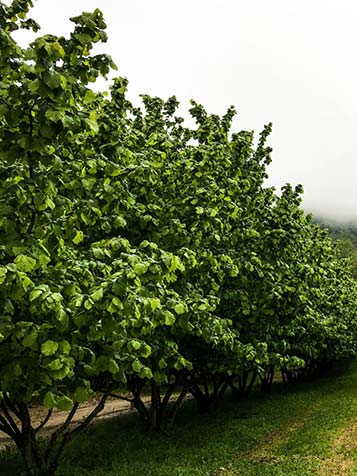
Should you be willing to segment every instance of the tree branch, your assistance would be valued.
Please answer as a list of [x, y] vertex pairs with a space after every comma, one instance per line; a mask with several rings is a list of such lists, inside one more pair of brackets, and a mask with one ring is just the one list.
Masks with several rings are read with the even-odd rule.
[[78, 433], [80, 432], [89, 425], [94, 418], [104, 409], [105, 403], [109, 395], [109, 392], [105, 392], [97, 405], [81, 424], [68, 433], [71, 439]]
[[17, 435], [16, 434], [12, 428], [3, 416], [0, 415], [0, 430], [2, 431], [12, 438], [13, 438]]
[[40, 430], [44, 428], [44, 427], [47, 423], [51, 417], [53, 411], [54, 410], [50, 409], [47, 414], [46, 416], [40, 424], [39, 426], [38, 426], [34, 429], [35, 433], [39, 432]]
[[3, 412], [5, 417], [4, 420], [6, 419], [9, 426], [16, 435], [20, 434], [20, 431], [17, 425], [6, 407], [6, 405], [2, 404], [1, 403], [0, 407]]
[[133, 403], [134, 402], [134, 398], [132, 398], [124, 397], [124, 396], [113, 393], [109, 393], [108, 396], [109, 396], [122, 400], [126, 401], [130, 403]]
[[5, 395], [4, 397], [4, 401], [7, 406], [14, 414], [17, 418], [21, 420], [21, 411], [20, 409], [16, 407], [16, 405], [9, 397]]
[[170, 426], [173, 423], [185, 397], [188, 391], [188, 387], [184, 386], [182, 389], [180, 394], [177, 399], [174, 403], [171, 409], [170, 413], [168, 417], [166, 426]]

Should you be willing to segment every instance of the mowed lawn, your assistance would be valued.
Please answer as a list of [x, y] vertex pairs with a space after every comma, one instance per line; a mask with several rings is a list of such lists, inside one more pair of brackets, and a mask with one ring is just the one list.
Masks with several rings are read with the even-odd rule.
[[[254, 394], [249, 401], [235, 402], [226, 399], [218, 410], [206, 416], [196, 416], [193, 402], [187, 401], [174, 427], [167, 435], [145, 435], [140, 430], [140, 424], [134, 415], [126, 415], [94, 425], [68, 448], [62, 461], [59, 476], [269, 476], [357, 475], [357, 364], [353, 363], [311, 383], [296, 384], [285, 389], [277, 383], [269, 396]], [[19, 458], [13, 450], [0, 452], [0, 475], [15, 476], [22, 474]]]

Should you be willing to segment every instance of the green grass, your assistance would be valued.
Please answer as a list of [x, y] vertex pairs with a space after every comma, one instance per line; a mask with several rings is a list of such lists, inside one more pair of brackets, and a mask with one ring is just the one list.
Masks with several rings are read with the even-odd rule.
[[[265, 476], [310, 476], [318, 474], [319, 465], [335, 456], [334, 440], [357, 416], [357, 365], [353, 364], [344, 370], [310, 383], [293, 385], [286, 390], [276, 384], [271, 395], [254, 394], [250, 400], [243, 402], [226, 401], [216, 412], [205, 416], [196, 416], [193, 402], [186, 403], [171, 433], [164, 436], [144, 435], [140, 430], [140, 424], [135, 416], [129, 415], [94, 425], [66, 450], [59, 476]], [[0, 453], [0, 475], [13, 476], [20, 474], [21, 466], [18, 456], [12, 451]], [[338, 458], [352, 461], [349, 474], [357, 474], [357, 461], [353, 459], [353, 447], [338, 449]]]

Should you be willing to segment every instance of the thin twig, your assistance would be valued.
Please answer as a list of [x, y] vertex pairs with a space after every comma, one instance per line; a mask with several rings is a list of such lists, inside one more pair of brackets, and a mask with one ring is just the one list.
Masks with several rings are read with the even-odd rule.
[[124, 396], [113, 393], [109, 393], [109, 395], [107, 395], [121, 400], [122, 400], [126, 401], [130, 403], [133, 403], [134, 402], [134, 398], [132, 398], [124, 397]]

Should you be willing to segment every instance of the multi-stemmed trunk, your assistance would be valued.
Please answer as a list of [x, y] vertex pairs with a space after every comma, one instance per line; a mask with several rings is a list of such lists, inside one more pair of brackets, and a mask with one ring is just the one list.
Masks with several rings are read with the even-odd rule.
[[275, 369], [274, 365], [270, 365], [265, 369], [264, 373], [260, 376], [261, 384], [261, 391], [265, 393], [269, 393], [271, 390], [273, 382], [274, 377]]
[[[133, 397], [128, 399], [132, 405], [138, 412], [146, 431], [162, 432], [172, 425], [187, 393], [188, 389], [187, 383], [182, 380], [180, 375], [176, 375], [173, 382], [169, 383], [165, 387], [161, 386], [153, 379], [147, 381], [131, 376], [128, 379], [128, 385]], [[145, 402], [142, 392], [146, 384], [150, 384], [150, 395], [148, 403]]]
[[228, 377], [228, 384], [231, 389], [233, 398], [239, 400], [244, 399], [248, 397], [256, 381], [258, 375], [256, 371], [244, 371], [240, 374]]
[[67, 443], [77, 436], [80, 432], [84, 430], [89, 424], [99, 413], [104, 407], [108, 394], [109, 393], [105, 393], [89, 415], [79, 424], [73, 427], [71, 424], [78, 408], [79, 404], [75, 403], [62, 424], [56, 428], [49, 437], [46, 444], [39, 442], [39, 434], [48, 422], [52, 413], [51, 409], [44, 419], [38, 426], [34, 428], [30, 413], [27, 405], [20, 401], [11, 400], [10, 398], [4, 397], [0, 404], [0, 429], [10, 437], [16, 445], [22, 457], [27, 476], [55, 476], [58, 468], [60, 458]]
[[227, 377], [223, 375], [216, 375], [208, 379], [201, 377], [196, 381], [192, 381], [189, 388], [190, 392], [194, 398], [196, 402], [198, 414], [208, 413], [212, 408], [216, 407], [221, 398], [223, 398], [228, 385]]

